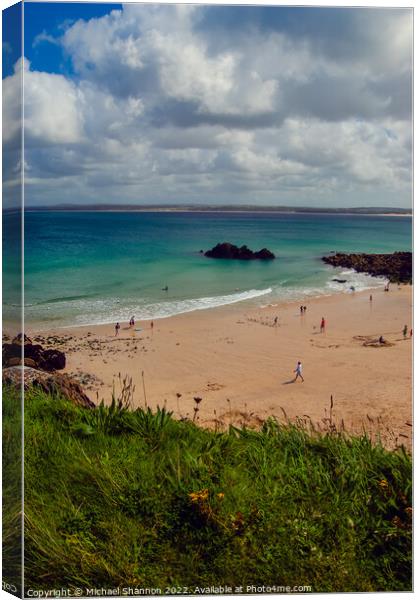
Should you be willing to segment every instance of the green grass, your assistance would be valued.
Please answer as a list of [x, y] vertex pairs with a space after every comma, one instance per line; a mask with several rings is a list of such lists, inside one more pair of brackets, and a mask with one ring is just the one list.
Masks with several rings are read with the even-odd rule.
[[[168, 586], [310, 585], [313, 592], [346, 591], [411, 590], [411, 458], [402, 450], [392, 453], [362, 437], [346, 439], [336, 434], [323, 435], [309, 434], [300, 428], [267, 421], [260, 432], [230, 428], [227, 433], [214, 433], [196, 427], [193, 423], [175, 421], [164, 411], [129, 411], [116, 405], [91, 411], [77, 408], [63, 400], [32, 390], [25, 400], [25, 586], [37, 588], [133, 586], [164, 589]], [[14, 402], [8, 390], [4, 391], [4, 403]]]
[[5, 589], [20, 592], [22, 571], [21, 567], [22, 559], [22, 405], [19, 391], [15, 389], [4, 390], [2, 409], [2, 523], [2, 576], [4, 584], [10, 586]]

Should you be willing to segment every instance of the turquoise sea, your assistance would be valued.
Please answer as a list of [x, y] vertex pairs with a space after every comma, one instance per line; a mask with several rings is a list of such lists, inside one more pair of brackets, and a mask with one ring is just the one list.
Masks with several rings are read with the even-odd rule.
[[[127, 321], [134, 314], [137, 320], [162, 317], [239, 302], [261, 305], [345, 291], [352, 286], [359, 290], [382, 285], [382, 281], [346, 270], [334, 269], [321, 263], [320, 257], [333, 251], [356, 252], [392, 252], [398, 250], [412, 250], [412, 218], [321, 214], [154, 212], [64, 212], [44, 211], [25, 213], [25, 313], [27, 323], [44, 327], [79, 325]], [[17, 262], [17, 246], [11, 219], [17, 219], [16, 215], [5, 215], [4, 220], [4, 317], [11, 310], [18, 283], [13, 275]], [[199, 253], [223, 241], [247, 245], [254, 251], [266, 246], [278, 256], [275, 261], [226, 261], [207, 258]], [[348, 279], [345, 284], [333, 282], [333, 278]]]

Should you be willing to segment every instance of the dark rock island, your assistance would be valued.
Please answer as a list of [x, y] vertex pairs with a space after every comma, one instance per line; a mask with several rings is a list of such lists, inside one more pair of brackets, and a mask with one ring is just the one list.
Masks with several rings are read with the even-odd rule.
[[251, 251], [246, 245], [239, 247], [227, 242], [218, 244], [210, 250], [205, 252], [205, 256], [213, 258], [247, 260], [252, 260], [256, 259], [263, 260], [270, 260], [275, 258], [275, 256], [272, 252], [265, 248], [264, 248], [256, 252]]
[[367, 273], [373, 276], [382, 276], [387, 278], [390, 282], [397, 283], [412, 283], [412, 252], [395, 252], [392, 254], [358, 254], [352, 253], [348, 254], [342, 253], [337, 253], [333, 255], [321, 258], [324, 262], [335, 267], [340, 267], [351, 268], [358, 272], [362, 272]]

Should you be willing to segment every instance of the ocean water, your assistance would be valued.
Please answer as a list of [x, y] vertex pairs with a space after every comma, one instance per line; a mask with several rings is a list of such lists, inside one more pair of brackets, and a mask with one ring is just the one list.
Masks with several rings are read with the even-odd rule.
[[[359, 290], [383, 285], [383, 281], [347, 270], [334, 269], [322, 263], [320, 257], [334, 251], [355, 252], [392, 252], [398, 250], [412, 250], [411, 218], [392, 217], [310, 214], [127, 212], [27, 212], [25, 216], [25, 312], [27, 324], [43, 327], [81, 325], [126, 321], [134, 314], [137, 320], [164, 317], [180, 313], [240, 302], [262, 305], [288, 300], [303, 300], [307, 297], [346, 291], [352, 286]], [[200, 253], [223, 241], [248, 245], [253, 251], [267, 246], [278, 258], [272, 261], [226, 261], [207, 258]], [[16, 279], [12, 276], [11, 267], [16, 261], [13, 239], [13, 227], [8, 227], [6, 218], [4, 230], [5, 242], [4, 315], [7, 319], [8, 301], [16, 290]], [[346, 284], [333, 283], [332, 278], [348, 279]]]

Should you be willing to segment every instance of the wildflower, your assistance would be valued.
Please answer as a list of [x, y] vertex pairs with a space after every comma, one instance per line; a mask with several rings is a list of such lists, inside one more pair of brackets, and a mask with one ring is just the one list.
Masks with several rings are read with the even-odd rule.
[[217, 497], [220, 499], [223, 499], [224, 497], [224, 493], [220, 492], [221, 493], [217, 493]]
[[205, 501], [208, 497], [208, 489], [206, 489], [196, 492], [192, 492], [188, 494], [192, 502], [200, 502]]
[[383, 480], [380, 480], [378, 485], [383, 489], [387, 489], [389, 486], [389, 485], [386, 479], [381, 479]]

